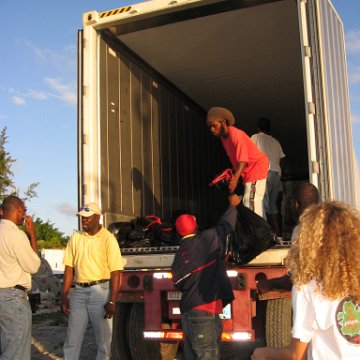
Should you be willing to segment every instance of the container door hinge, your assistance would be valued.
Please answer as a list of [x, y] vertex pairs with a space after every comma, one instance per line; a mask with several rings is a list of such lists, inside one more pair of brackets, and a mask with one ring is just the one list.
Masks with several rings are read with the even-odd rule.
[[316, 174], [319, 174], [320, 170], [319, 162], [317, 161], [313, 161], [311, 162], [312, 164], [312, 172]]
[[308, 106], [309, 112], [310, 114], [315, 115], [316, 111], [315, 112], [316, 108], [315, 110], [315, 104], [312, 102], [308, 102]]

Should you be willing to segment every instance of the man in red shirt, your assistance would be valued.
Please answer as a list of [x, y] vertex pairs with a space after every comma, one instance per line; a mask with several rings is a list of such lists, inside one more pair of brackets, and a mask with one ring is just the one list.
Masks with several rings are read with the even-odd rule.
[[235, 119], [233, 115], [229, 110], [219, 107], [213, 107], [208, 111], [207, 118], [207, 122], [211, 132], [215, 136], [220, 138], [223, 146], [232, 164], [234, 175], [229, 184], [229, 189], [230, 193], [234, 193], [238, 183], [241, 176], [244, 187], [243, 204], [249, 208], [260, 216], [264, 217], [264, 213], [263, 202], [269, 165], [267, 156], [259, 150], [255, 144], [245, 132], [235, 127]]

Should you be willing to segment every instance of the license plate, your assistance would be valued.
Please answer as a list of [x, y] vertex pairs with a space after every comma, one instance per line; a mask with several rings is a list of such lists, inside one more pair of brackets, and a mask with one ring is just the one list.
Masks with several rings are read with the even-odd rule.
[[[231, 313], [231, 304], [228, 304], [228, 305], [224, 307], [222, 313], [220, 314], [219, 315], [221, 319], [226, 320], [230, 319], [232, 318]], [[168, 291], [167, 294], [167, 300], [181, 300], [181, 292], [179, 291]]]
[[181, 292], [179, 291], [168, 291], [167, 294], [167, 300], [181, 300]]

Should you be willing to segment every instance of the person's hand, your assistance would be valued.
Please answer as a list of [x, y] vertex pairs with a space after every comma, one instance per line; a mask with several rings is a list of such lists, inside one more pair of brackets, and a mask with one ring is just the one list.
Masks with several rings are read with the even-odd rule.
[[229, 194], [228, 200], [230, 204], [230, 205], [235, 207], [239, 205], [241, 201], [242, 197], [241, 197], [236, 194], [231, 194], [230, 196]]
[[239, 181], [235, 178], [232, 178], [229, 183], [228, 188], [230, 193], [233, 193], [235, 190], [237, 186], [238, 182]]
[[70, 307], [69, 300], [66, 296], [66, 298], [63, 298], [61, 304], [61, 310], [67, 317], [70, 313]]
[[35, 238], [35, 228], [33, 222], [32, 217], [28, 215], [25, 215], [25, 231], [30, 237], [31, 238]]
[[266, 352], [267, 348], [256, 348], [251, 356], [251, 360], [265, 360], [269, 358], [266, 356]]
[[105, 310], [105, 313], [104, 318], [106, 319], [110, 319], [114, 316], [116, 308], [116, 303], [111, 301], [108, 301], [104, 306]]
[[271, 289], [271, 284], [270, 280], [266, 279], [262, 279], [257, 282], [257, 289], [260, 294], [263, 294], [270, 291]]

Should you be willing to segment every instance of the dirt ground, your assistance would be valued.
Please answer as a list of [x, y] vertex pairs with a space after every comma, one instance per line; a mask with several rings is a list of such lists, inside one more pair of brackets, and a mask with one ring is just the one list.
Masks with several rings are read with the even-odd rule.
[[[32, 336], [32, 345], [31, 360], [56, 360], [63, 359], [63, 345], [65, 340], [66, 334], [67, 319], [58, 308], [39, 310], [33, 315]], [[96, 346], [93, 332], [91, 326], [89, 325], [84, 338], [80, 359], [83, 360], [95, 359], [96, 355]]]
[[[67, 318], [61, 312], [57, 306], [56, 308], [39, 310], [33, 315], [32, 338], [32, 347], [31, 360], [58, 360], [63, 359], [63, 345], [65, 340], [66, 334]], [[223, 353], [222, 360], [248, 360], [253, 349], [257, 346], [264, 346], [264, 343], [255, 343], [251, 344], [236, 344], [223, 346], [222, 353]], [[91, 326], [89, 325], [85, 335], [80, 356], [80, 360], [91, 360], [96, 358], [96, 346], [93, 332]], [[181, 360], [182, 358], [180, 349], [175, 359]]]

